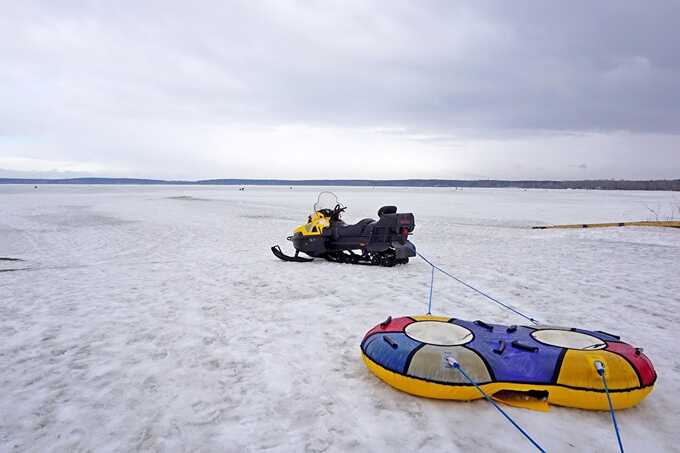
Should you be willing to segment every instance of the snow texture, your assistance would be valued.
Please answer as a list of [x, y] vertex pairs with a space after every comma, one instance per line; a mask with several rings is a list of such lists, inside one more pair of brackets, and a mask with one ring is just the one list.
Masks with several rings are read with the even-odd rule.
[[[365, 332], [388, 316], [423, 314], [427, 308], [430, 269], [420, 258], [395, 269], [324, 263], [284, 263], [268, 251], [275, 242], [291, 253], [285, 237], [308, 216], [319, 188], [238, 187], [39, 186], [0, 186], [0, 256], [24, 261], [0, 260], [0, 452], [256, 451], [363, 452], [388, 451], [531, 451], [531, 445], [484, 400], [467, 403], [428, 400], [401, 393], [378, 380], [361, 362], [359, 344]], [[663, 219], [678, 214], [679, 197], [674, 193], [638, 192], [405, 188], [344, 188], [333, 189], [348, 207], [346, 222], [374, 216], [381, 205], [390, 203], [415, 214], [417, 226], [412, 239], [420, 252], [453, 274], [546, 323], [609, 331], [644, 349], [660, 375], [654, 392], [640, 406], [617, 413], [627, 451], [679, 451], [680, 341], [680, 229], [626, 228], [578, 230], [530, 230], [533, 224]], [[616, 442], [609, 414], [554, 407], [548, 414], [507, 407], [507, 411], [549, 451], [616, 451]], [[516, 325], [524, 320], [440, 274], [436, 276], [433, 313]]]

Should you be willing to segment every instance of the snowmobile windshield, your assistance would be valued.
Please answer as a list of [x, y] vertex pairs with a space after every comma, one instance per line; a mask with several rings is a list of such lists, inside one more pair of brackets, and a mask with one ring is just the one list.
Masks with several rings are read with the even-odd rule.
[[333, 193], [328, 191], [324, 191], [319, 194], [317, 201], [314, 205], [314, 211], [319, 211], [324, 209], [333, 210], [339, 204], [337, 196]]

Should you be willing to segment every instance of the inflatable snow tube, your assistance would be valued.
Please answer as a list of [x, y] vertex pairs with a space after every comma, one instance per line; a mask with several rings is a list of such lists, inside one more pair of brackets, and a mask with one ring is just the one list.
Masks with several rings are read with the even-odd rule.
[[510, 326], [432, 316], [411, 316], [386, 320], [369, 331], [361, 343], [362, 357], [368, 368], [381, 379], [395, 388], [414, 395], [438, 399], [471, 400], [483, 397], [476, 387], [467, 380], [459, 370], [450, 366], [452, 357], [479, 387], [495, 399], [511, 405], [546, 411], [549, 404], [592, 410], [608, 410], [608, 404], [602, 380], [595, 367], [596, 360], [605, 365], [604, 373], [614, 408], [621, 409], [635, 406], [652, 391], [657, 377], [651, 362], [641, 350], [621, 341], [619, 337], [605, 332], [550, 326]]

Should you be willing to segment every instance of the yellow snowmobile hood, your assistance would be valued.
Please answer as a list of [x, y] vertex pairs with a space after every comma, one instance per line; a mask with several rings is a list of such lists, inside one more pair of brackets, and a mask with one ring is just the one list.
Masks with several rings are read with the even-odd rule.
[[294, 235], [299, 233], [305, 236], [321, 235], [324, 230], [330, 226], [330, 218], [319, 211], [317, 211], [310, 215], [307, 223], [296, 228], [293, 233]]

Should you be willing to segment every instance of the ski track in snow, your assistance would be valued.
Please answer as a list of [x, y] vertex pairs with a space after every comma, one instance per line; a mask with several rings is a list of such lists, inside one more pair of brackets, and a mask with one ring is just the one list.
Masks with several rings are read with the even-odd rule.
[[[389, 269], [316, 262], [304, 264], [279, 262], [268, 249], [277, 242], [288, 252], [292, 251], [285, 237], [307, 217], [319, 188], [235, 187], [40, 186], [0, 186], [0, 256], [24, 261], [0, 261], [0, 281], [0, 452], [257, 451], [530, 451], [530, 444], [484, 400], [466, 403], [426, 400], [396, 391], [373, 376], [361, 362], [359, 344], [365, 332], [389, 315], [423, 314], [427, 308], [429, 267], [418, 258], [405, 266]], [[646, 350], [660, 376], [655, 391], [636, 408], [617, 412], [625, 448], [630, 451], [679, 451], [680, 349], [676, 328], [680, 322], [680, 231], [672, 229], [632, 228], [577, 230], [530, 230], [532, 224], [636, 220], [650, 219], [647, 206], [678, 208], [673, 193], [476, 189], [332, 188], [348, 207], [346, 222], [374, 216], [381, 204], [397, 204], [402, 212], [414, 212], [417, 226], [412, 239], [419, 251], [444, 269], [544, 322], [609, 331]], [[547, 413], [505, 408], [548, 451], [616, 451], [616, 442], [609, 414], [554, 407]], [[432, 313], [511, 324], [523, 320], [437, 273]]]

